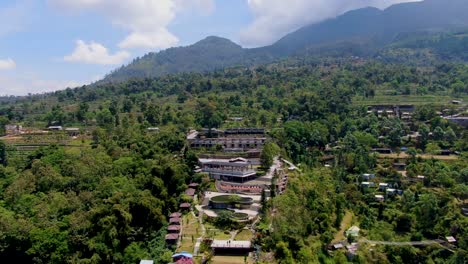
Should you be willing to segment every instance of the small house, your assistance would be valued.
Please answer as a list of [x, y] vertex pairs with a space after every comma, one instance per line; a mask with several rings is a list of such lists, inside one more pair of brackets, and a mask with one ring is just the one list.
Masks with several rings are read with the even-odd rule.
[[74, 137], [79, 135], [80, 133], [80, 129], [78, 128], [66, 128], [65, 130], [68, 135]]
[[168, 233], [180, 233], [181, 229], [181, 226], [179, 225], [169, 225], [167, 229]]
[[174, 217], [169, 219], [169, 223], [172, 225], [180, 225], [181, 223], [181, 218], [178, 218]]
[[345, 232], [346, 237], [350, 236], [354, 237], [358, 237], [359, 235], [360, 228], [356, 226], [353, 226], [346, 231]]
[[63, 129], [63, 127], [61, 126], [50, 126], [49, 125], [48, 130], [53, 131], [62, 131]]
[[419, 175], [416, 177], [417, 179], [418, 180], [424, 181], [425, 180], [425, 176], [421, 175]]
[[197, 189], [199, 185], [198, 183], [191, 183], [188, 185], [190, 187], [188, 188]]
[[387, 190], [386, 188], [386, 193], [388, 196], [392, 196], [397, 194], [397, 190], [396, 189], [388, 188]]
[[178, 218], [182, 217], [182, 213], [178, 212], [176, 212], [171, 214], [170, 213], [170, 218]]
[[373, 179], [375, 178], [375, 174], [371, 174], [367, 173], [366, 174], [362, 174], [362, 176], [363, 180], [369, 181], [367, 180]]
[[404, 163], [393, 163], [393, 168], [394, 168], [398, 171], [402, 171], [406, 170], [406, 164]]
[[188, 188], [185, 192], [186, 195], [192, 197], [195, 195], [196, 190], [192, 188]]
[[148, 130], [146, 131], [151, 132], [158, 132], [161, 130], [157, 127], [150, 127], [146, 129]]
[[379, 190], [381, 191], [385, 191], [389, 186], [389, 184], [387, 183], [379, 183]]
[[191, 206], [191, 204], [189, 203], [181, 203], [183, 204], [179, 204], [181, 205], [179, 206], [181, 210], [186, 211], [190, 210]]
[[179, 234], [171, 233], [172, 234], [168, 234], [165, 236], [165, 240], [167, 244], [176, 244], [179, 238]]
[[385, 199], [383, 195], [375, 195], [375, 198], [377, 202], [383, 202]]
[[154, 264], [154, 261], [152, 260], [141, 260], [139, 264]]
[[361, 186], [365, 188], [375, 187], [375, 183], [373, 182], [363, 182], [362, 181]]
[[447, 236], [446, 239], [448, 243], [453, 244], [457, 242], [457, 240], [452, 236]]

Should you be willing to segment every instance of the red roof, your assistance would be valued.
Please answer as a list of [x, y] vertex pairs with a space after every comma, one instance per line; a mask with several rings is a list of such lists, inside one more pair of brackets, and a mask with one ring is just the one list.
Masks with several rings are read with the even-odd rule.
[[177, 240], [179, 238], [179, 234], [168, 234], [165, 236], [165, 240]]
[[200, 185], [197, 183], [190, 183], [188, 186], [191, 188], [196, 188]]
[[169, 227], [168, 225], [168, 230], [173, 231], [177, 231], [181, 229], [182, 228], [178, 225], [170, 225]]
[[175, 218], [170, 218], [169, 221], [171, 223], [180, 223], [181, 221], [181, 219], [177, 217], [173, 217]]
[[191, 204], [189, 203], [182, 203], [181, 205], [180, 203], [180, 208], [190, 208], [191, 206]]
[[184, 258], [181, 258], [174, 263], [179, 264], [193, 264], [193, 262], [194, 264], [193, 259], [189, 258], [182, 257]]
[[172, 213], [170, 216], [170, 218], [180, 218], [182, 215], [182, 213], [178, 212], [174, 212], [176, 213]]
[[186, 190], [185, 193], [186, 195], [190, 196], [194, 196], [196, 191], [195, 189], [190, 188]]

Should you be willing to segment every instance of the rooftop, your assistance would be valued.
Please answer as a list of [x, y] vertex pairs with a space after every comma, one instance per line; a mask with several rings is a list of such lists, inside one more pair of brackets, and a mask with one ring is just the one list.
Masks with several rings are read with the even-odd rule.
[[225, 240], [213, 240], [212, 244], [211, 245], [212, 248], [251, 248], [252, 246], [251, 241], [243, 241]]
[[179, 234], [168, 234], [165, 236], [165, 240], [177, 240], [179, 238]]

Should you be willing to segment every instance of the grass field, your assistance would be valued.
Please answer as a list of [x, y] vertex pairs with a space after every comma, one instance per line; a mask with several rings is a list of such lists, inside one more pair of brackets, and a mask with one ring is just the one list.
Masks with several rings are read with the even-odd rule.
[[178, 249], [179, 252], [185, 251], [189, 252], [193, 252], [194, 246], [198, 237], [200, 236], [201, 229], [197, 218], [196, 218], [190, 213], [183, 217], [183, 229], [181, 243], [180, 247]]
[[241, 230], [235, 237], [234, 240], [251, 240], [253, 237], [253, 235], [251, 231], [247, 229], [245, 229]]

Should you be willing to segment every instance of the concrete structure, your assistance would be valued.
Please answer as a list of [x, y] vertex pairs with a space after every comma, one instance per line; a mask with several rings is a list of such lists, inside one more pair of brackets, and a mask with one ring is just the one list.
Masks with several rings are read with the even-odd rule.
[[210, 174], [210, 178], [218, 180], [237, 182], [241, 182], [242, 183], [256, 178], [256, 172], [253, 167], [250, 161], [240, 158], [235, 159], [227, 160], [220, 160], [200, 159], [201, 166], [202, 172], [206, 172]]
[[192, 148], [214, 148], [221, 147], [224, 151], [233, 152], [243, 152], [254, 149], [261, 149], [266, 141], [265, 133], [264, 129], [254, 128], [235, 128], [231, 129], [228, 129], [224, 131], [215, 129], [208, 130], [207, 128], [200, 131], [191, 130], [187, 136], [187, 140], [189, 141]]
[[211, 244], [211, 247], [215, 255], [246, 255], [250, 252], [253, 251], [253, 247], [251, 241], [245, 241], [225, 240], [213, 240]]

